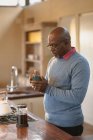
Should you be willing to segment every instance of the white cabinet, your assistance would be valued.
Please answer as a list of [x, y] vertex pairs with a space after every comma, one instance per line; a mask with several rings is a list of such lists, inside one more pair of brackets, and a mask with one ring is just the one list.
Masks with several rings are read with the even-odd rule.
[[44, 112], [43, 101], [43, 97], [32, 97], [34, 98], [30, 98], [16, 99], [12, 101], [16, 104], [21, 104], [25, 103], [27, 106], [29, 111], [38, 116], [39, 116], [39, 117], [44, 119]]

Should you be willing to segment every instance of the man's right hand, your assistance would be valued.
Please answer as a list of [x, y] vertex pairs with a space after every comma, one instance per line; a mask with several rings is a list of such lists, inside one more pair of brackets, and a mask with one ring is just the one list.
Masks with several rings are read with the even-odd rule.
[[41, 77], [41, 80], [32, 80], [32, 78], [30, 78], [31, 87], [35, 90], [41, 92], [45, 92], [46, 89], [48, 85], [48, 81], [43, 77]]

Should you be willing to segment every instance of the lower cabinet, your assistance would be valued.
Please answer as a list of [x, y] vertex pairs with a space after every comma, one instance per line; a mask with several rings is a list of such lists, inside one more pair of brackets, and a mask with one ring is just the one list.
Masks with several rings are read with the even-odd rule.
[[26, 104], [28, 109], [28, 111], [29, 111], [38, 116], [39, 116], [39, 117], [44, 119], [44, 110], [43, 101], [43, 97], [35, 97], [33, 98], [26, 98], [13, 100], [13, 101], [16, 105], [19, 104]]

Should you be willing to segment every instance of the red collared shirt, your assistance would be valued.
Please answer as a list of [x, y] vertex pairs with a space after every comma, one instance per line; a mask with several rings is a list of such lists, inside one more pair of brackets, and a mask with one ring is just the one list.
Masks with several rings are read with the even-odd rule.
[[70, 58], [76, 51], [75, 47], [71, 47], [73, 48], [62, 57], [66, 60]]

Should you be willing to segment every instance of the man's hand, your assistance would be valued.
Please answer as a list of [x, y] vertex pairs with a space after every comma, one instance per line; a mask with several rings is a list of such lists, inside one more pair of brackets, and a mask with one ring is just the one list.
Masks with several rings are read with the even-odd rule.
[[48, 81], [43, 77], [41, 77], [41, 80], [36, 81], [38, 80], [32, 80], [32, 78], [30, 78], [31, 87], [35, 90], [37, 91], [44, 92], [45, 92], [46, 88], [48, 84]]

